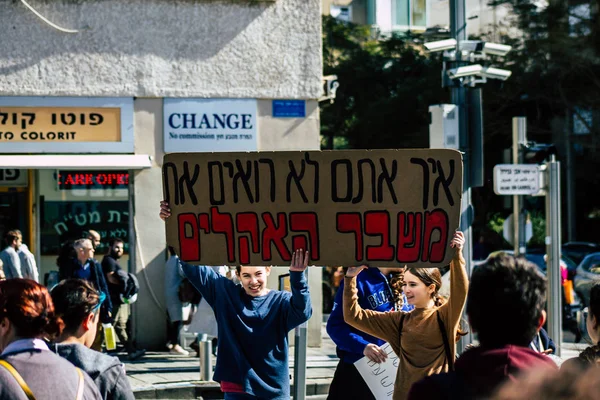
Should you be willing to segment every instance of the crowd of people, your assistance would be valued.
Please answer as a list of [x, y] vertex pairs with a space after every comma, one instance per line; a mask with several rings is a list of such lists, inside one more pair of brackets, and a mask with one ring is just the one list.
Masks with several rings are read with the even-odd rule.
[[[464, 235], [457, 231], [449, 243], [454, 255], [450, 265], [449, 296], [441, 296], [442, 276], [438, 268], [377, 268], [364, 265], [348, 267], [340, 284], [327, 325], [327, 331], [336, 345], [339, 360], [327, 399], [375, 398], [354, 363], [365, 357], [372, 363], [382, 363], [391, 355], [382, 348], [388, 344], [397, 358], [397, 372], [393, 393], [393, 400], [446, 399], [592, 399], [600, 392], [600, 283], [591, 289], [589, 306], [585, 314], [588, 334], [593, 344], [577, 357], [561, 364], [552, 354], [554, 345], [544, 329], [547, 282], [536, 266], [524, 258], [503, 254], [490, 257], [467, 277], [463, 255]], [[59, 257], [60, 282], [50, 290], [30, 278], [13, 276], [0, 282], [0, 399], [29, 399], [31, 393], [52, 394], [52, 398], [103, 399], [129, 399], [134, 398], [122, 364], [118, 359], [95, 350], [102, 322], [114, 323], [120, 340], [133, 358], [138, 351], [125, 328], [127, 317], [119, 317], [123, 302], [122, 285], [128, 278], [117, 263], [123, 252], [123, 241], [111, 240], [107, 254], [101, 264], [94, 259], [94, 238], [83, 238], [74, 242], [71, 255]], [[295, 249], [290, 266], [290, 292], [269, 289], [267, 285], [271, 267], [236, 266], [235, 279], [213, 267], [192, 265], [179, 259], [171, 247], [164, 278], [172, 298], [168, 298], [169, 346], [181, 355], [180, 333], [187, 318], [182, 311], [186, 303], [205, 304], [216, 324], [212, 337], [219, 338], [213, 379], [219, 383], [225, 399], [290, 399], [290, 389], [288, 332], [311, 318], [312, 308], [305, 272], [310, 260], [309, 250]], [[21, 244], [21, 237], [9, 237], [7, 255], [0, 260], [14, 263]], [[476, 337], [476, 343], [458, 356], [455, 344], [468, 330]], [[168, 204], [162, 201], [160, 216], [164, 221], [171, 215]], [[469, 323], [462, 321], [463, 310]]]

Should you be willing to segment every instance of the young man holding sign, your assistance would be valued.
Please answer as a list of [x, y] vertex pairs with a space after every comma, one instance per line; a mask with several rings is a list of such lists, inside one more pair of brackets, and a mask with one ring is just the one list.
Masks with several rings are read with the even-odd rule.
[[[290, 391], [288, 352], [288, 332], [309, 319], [312, 313], [309, 292], [305, 272], [310, 254], [300, 249], [293, 253], [290, 268], [291, 293], [268, 289], [266, 284], [271, 268], [261, 267], [237, 266], [237, 272], [241, 286], [218, 274], [212, 268], [205, 266], [196, 266], [180, 262], [183, 272], [190, 281], [201, 293], [203, 297], [213, 309], [217, 318], [219, 343], [216, 366], [213, 379], [220, 383], [226, 399], [290, 399]], [[171, 214], [167, 202], [161, 202], [160, 218], [166, 220]]]

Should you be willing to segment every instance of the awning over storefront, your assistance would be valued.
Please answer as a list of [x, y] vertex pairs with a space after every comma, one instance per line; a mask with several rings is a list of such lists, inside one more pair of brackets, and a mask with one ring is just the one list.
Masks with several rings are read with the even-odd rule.
[[108, 170], [141, 169], [150, 168], [152, 165], [151, 160], [149, 155], [113, 155], [109, 154], [95, 155], [0, 155], [0, 168], [31, 169], [60, 169], [64, 170], [73, 169], [99, 169]]

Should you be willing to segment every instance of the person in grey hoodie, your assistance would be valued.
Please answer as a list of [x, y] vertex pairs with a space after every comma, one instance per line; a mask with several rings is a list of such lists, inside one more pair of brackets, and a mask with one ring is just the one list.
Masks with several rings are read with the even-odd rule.
[[118, 358], [106, 355], [89, 348], [93, 343], [97, 331], [96, 327], [99, 321], [99, 311], [105, 295], [96, 291], [88, 281], [77, 279], [69, 279], [61, 282], [52, 289], [51, 294], [55, 307], [55, 312], [63, 321], [65, 325], [63, 332], [51, 349], [61, 356], [86, 372], [95, 382], [103, 399], [108, 400], [133, 400], [134, 396], [125, 372], [125, 368]]

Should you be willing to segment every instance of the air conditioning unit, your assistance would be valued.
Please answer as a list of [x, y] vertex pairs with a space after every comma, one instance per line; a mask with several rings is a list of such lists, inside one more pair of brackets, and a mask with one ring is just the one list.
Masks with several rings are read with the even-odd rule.
[[459, 149], [459, 123], [458, 106], [451, 104], [439, 104], [429, 106], [430, 125], [429, 126], [430, 145], [429, 147], [433, 149], [436, 148]]

